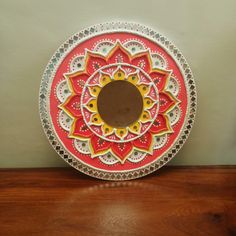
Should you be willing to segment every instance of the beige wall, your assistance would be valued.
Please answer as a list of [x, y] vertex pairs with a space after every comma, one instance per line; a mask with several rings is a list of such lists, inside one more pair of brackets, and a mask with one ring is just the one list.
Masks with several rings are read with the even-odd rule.
[[66, 165], [63, 160], [58, 157], [49, 144], [44, 134], [40, 124], [38, 112], [38, 91], [42, 73], [47, 62], [57, 47], [72, 34], [92, 24], [115, 20], [123, 20], [139, 22], [160, 31], [175, 43], [186, 57], [193, 71], [196, 80], [198, 91], [198, 110], [196, 122], [190, 137], [185, 146], [172, 162], [172, 164], [184, 164], [188, 165], [205, 164], [236, 164], [236, 54], [236, 0], [219, 1], [211, 0], [204, 1], [200, 0], [181, 0], [177, 1], [151, 0], [112, 0], [92, 1], [86, 0], [64, 1], [0, 0], [0, 99], [1, 103], [0, 124], [1, 139], [0, 144], [0, 167], [28, 167], [51, 166], [62, 166]]

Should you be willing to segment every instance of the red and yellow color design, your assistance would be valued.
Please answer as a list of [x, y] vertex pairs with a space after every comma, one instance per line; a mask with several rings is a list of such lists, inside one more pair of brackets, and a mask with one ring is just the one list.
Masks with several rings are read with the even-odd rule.
[[[100, 54], [89, 50], [86, 51], [85, 60], [85, 66], [83, 70], [70, 73], [63, 73], [68, 83], [71, 93], [64, 103], [58, 105], [58, 107], [68, 114], [74, 120], [68, 135], [68, 139], [73, 139], [88, 140], [91, 152], [91, 157], [94, 158], [109, 152], [118, 159], [121, 164], [124, 164], [129, 155], [136, 150], [144, 152], [153, 156], [153, 149], [154, 137], [166, 134], [172, 134], [174, 131], [171, 126], [167, 113], [181, 102], [167, 90], [167, 84], [173, 70], [166, 70], [159, 68], [153, 68], [150, 52], [150, 50], [146, 50], [133, 55], [123, 47], [121, 43], [117, 41], [114, 46], [106, 56]], [[99, 114], [97, 107], [97, 98], [100, 92], [105, 85], [114, 80], [125, 80], [137, 86], [143, 98], [144, 104], [143, 112], [139, 119], [128, 127], [124, 128], [118, 128], [112, 127], [105, 123]], [[91, 124], [100, 127], [101, 131], [99, 136], [90, 128], [81, 111], [81, 104], [84, 88], [87, 82], [98, 70], [102, 71], [102, 69], [110, 66], [117, 65], [117, 69], [112, 76], [107, 74], [102, 74], [100, 71], [101, 76], [98, 80], [99, 84], [95, 86], [89, 87], [89, 92], [95, 98], [86, 103], [86, 108], [91, 114]], [[131, 75], [127, 74], [122, 69], [122, 65], [126, 66], [130, 65], [133, 68], [139, 69], [147, 74], [158, 93], [158, 101], [146, 96], [150, 89], [149, 85], [140, 83], [140, 79], [138, 74], [132, 73], [134, 79], [131, 79]], [[158, 113], [153, 121], [148, 109], [155, 103], [158, 103]], [[148, 130], [142, 134], [140, 132], [141, 125], [148, 122], [151, 124]], [[123, 139], [129, 132], [138, 136], [131, 141]], [[105, 136], [115, 134], [118, 141], [108, 141]]]
[[[164, 47], [146, 37], [130, 32], [113, 32], [96, 35], [81, 42], [72, 49], [70, 49], [58, 66], [51, 84], [49, 103], [50, 118], [53, 126], [54, 131], [61, 145], [73, 156], [86, 166], [99, 170], [118, 173], [124, 171], [138, 170], [144, 168], [154, 162], [168, 152], [178, 138], [184, 126], [187, 112], [188, 103], [188, 99], [185, 79], [179, 66], [174, 58], [168, 53]], [[110, 62], [119, 64], [121, 59], [117, 54], [121, 54], [127, 65], [133, 66], [142, 70], [151, 78], [158, 91], [158, 113], [150, 128], [141, 136], [131, 141], [123, 142], [112, 142], [102, 138], [102, 133], [100, 136], [96, 135], [86, 123], [81, 110], [81, 98], [83, 90], [90, 76], [98, 70], [110, 65]], [[58, 97], [56, 93], [59, 84], [66, 79], [70, 92], [70, 96], [62, 102]], [[70, 67], [71, 63], [76, 56], [82, 56], [86, 58], [84, 63], [83, 70], [79, 70], [72, 72]], [[143, 43], [145, 50], [136, 54], [132, 50], [127, 50], [125, 44], [132, 40]], [[120, 161], [113, 165], [104, 164], [100, 159], [101, 154], [111, 152]], [[114, 46], [105, 54], [95, 51], [96, 45], [104, 41], [112, 42]], [[89, 143], [90, 153], [80, 153], [74, 144], [76, 140], [85, 140]], [[69, 131], [65, 129], [60, 125], [59, 118], [62, 111], [73, 121]], [[152, 61], [150, 55], [159, 54], [165, 58], [166, 62], [165, 69], [156, 66]], [[134, 162], [129, 161], [129, 156], [137, 149], [147, 154], [142, 161]], [[177, 122], [172, 126], [169, 115], [177, 106], [181, 112], [181, 114]], [[169, 85], [173, 77], [178, 82], [179, 90], [176, 94], [169, 90]], [[154, 139], [161, 138], [167, 136], [166, 143], [159, 148], [153, 148]]]

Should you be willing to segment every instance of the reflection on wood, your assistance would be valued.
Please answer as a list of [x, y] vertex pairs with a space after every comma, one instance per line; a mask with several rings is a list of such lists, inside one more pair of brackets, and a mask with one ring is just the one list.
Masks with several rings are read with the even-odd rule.
[[139, 180], [122, 182], [109, 182], [93, 179], [79, 173], [72, 168], [0, 170], [0, 227], [1, 235], [102, 235], [206, 235], [236, 235], [236, 168], [220, 168], [212, 167], [196, 168], [164, 167], [159, 172]]

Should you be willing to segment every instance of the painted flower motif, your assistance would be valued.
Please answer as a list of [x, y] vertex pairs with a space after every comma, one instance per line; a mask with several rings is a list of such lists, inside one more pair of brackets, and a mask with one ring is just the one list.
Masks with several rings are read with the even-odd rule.
[[[132, 55], [118, 40], [114, 47], [105, 55], [87, 50], [85, 58], [85, 68], [75, 72], [64, 74], [69, 86], [71, 94], [67, 98], [59, 107], [74, 120], [69, 133], [70, 138], [82, 140], [88, 140], [92, 157], [95, 157], [110, 153], [122, 163], [129, 157], [134, 150], [152, 154], [153, 150], [154, 137], [173, 132], [172, 131], [168, 115], [166, 114], [175, 107], [179, 102], [177, 98], [170, 92], [166, 88], [171, 75], [171, 71], [157, 68], [153, 68], [150, 52], [147, 50]], [[104, 88], [115, 81], [124, 81], [133, 85], [138, 92], [142, 101], [142, 109], [137, 120], [123, 127], [119, 127], [109, 124], [100, 113], [98, 105], [98, 99]]]

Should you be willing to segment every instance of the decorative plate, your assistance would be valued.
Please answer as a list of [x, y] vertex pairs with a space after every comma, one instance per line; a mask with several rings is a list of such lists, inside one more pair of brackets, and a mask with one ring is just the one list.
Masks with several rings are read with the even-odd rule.
[[51, 144], [59, 155], [73, 167], [88, 175], [101, 179], [114, 180], [124, 180], [137, 178], [148, 174], [158, 169], [172, 159], [182, 146], [187, 138], [192, 127], [196, 109], [196, 89], [191, 71], [185, 59], [177, 48], [166, 38], [156, 31], [144, 26], [133, 23], [116, 22], [96, 25], [88, 28], [70, 37], [55, 53], [49, 62], [43, 75], [40, 90], [40, 115], [44, 130]]

